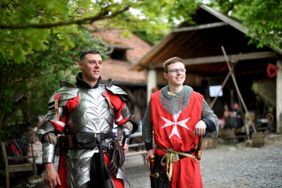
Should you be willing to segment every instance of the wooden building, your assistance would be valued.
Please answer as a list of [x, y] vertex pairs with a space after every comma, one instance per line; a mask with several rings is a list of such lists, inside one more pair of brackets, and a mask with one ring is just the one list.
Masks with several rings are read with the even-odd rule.
[[[181, 23], [174, 31], [169, 34], [158, 44], [151, 49], [133, 68], [133, 70], [147, 70], [147, 98], [149, 97], [151, 89], [157, 86], [161, 86], [165, 84], [162, 74], [162, 63], [167, 59], [176, 56], [184, 59], [187, 70], [187, 77], [186, 84], [190, 85], [196, 90], [203, 94], [208, 102], [214, 99], [210, 92], [211, 87], [216, 85], [220, 86], [230, 73], [226, 61], [230, 62], [232, 68], [239, 88], [248, 110], [256, 113], [257, 118], [264, 117], [267, 113], [271, 113], [276, 119], [276, 132], [282, 132], [282, 65], [281, 50], [266, 46], [259, 48], [254, 44], [250, 43], [250, 37], [247, 36], [248, 30], [237, 21], [205, 5], [200, 5], [196, 12], [192, 17], [195, 24]], [[223, 88], [223, 96], [219, 97], [213, 108], [220, 118], [223, 114], [223, 107], [225, 104], [230, 105], [239, 99], [234, 84], [230, 76]], [[267, 101], [269, 99], [273, 104]], [[259, 85], [258, 89], [254, 88]]]

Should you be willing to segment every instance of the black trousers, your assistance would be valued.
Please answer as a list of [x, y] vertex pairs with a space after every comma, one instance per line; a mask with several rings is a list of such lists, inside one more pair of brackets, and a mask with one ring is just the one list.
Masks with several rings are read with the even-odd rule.
[[155, 159], [153, 167], [151, 167], [151, 174], [150, 178], [151, 184], [151, 188], [170, 188], [170, 182], [166, 174], [165, 167], [161, 165], [161, 161], [162, 157], [157, 155], [155, 155]]

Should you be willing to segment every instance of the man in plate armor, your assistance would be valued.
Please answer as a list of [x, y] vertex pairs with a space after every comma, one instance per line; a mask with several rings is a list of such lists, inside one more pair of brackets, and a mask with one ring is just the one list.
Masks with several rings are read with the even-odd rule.
[[[125, 176], [122, 169], [124, 161], [124, 152], [128, 147], [128, 141], [131, 133], [135, 127], [133, 116], [129, 111], [126, 100], [127, 94], [120, 88], [109, 83], [103, 84], [100, 77], [102, 64], [102, 58], [99, 52], [95, 50], [91, 50], [80, 53], [79, 67], [81, 71], [76, 77], [76, 85], [65, 83], [63, 87], [56, 91], [49, 101], [49, 111], [45, 117], [45, 122], [41, 128], [37, 132], [43, 144], [43, 162], [45, 166], [44, 180], [49, 187], [88, 188], [86, 187], [109, 188], [113, 187], [120, 188], [124, 187], [124, 182]], [[113, 127], [115, 123], [121, 131], [123, 136], [121, 143], [117, 141], [113, 132]], [[58, 147], [60, 155], [58, 171], [54, 166], [54, 157]]]

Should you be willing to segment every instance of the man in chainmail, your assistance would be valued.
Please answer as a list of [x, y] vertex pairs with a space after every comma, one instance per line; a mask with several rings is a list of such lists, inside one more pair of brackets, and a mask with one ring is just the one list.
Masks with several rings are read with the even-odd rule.
[[[49, 187], [72, 188], [123, 188], [125, 176], [122, 167], [125, 158], [124, 152], [128, 147], [128, 141], [131, 133], [136, 125], [132, 115], [129, 111], [127, 103], [127, 94], [120, 88], [109, 83], [102, 83], [100, 77], [102, 65], [102, 58], [99, 52], [95, 50], [89, 50], [81, 53], [80, 56], [79, 67], [81, 71], [76, 78], [76, 84], [64, 83], [60, 89], [56, 91], [49, 101], [49, 111], [45, 117], [44, 123], [37, 132], [43, 144], [43, 161], [45, 168], [44, 180]], [[115, 139], [113, 129], [114, 123], [119, 127], [123, 136], [121, 144]], [[54, 168], [54, 155], [58, 148], [60, 156], [58, 171]]]
[[218, 121], [217, 117], [209, 107], [202, 95], [196, 92], [189, 86], [183, 84], [186, 78], [186, 70], [182, 59], [177, 57], [173, 57], [164, 62], [163, 66], [164, 70], [163, 74], [168, 83], [168, 85], [155, 92], [151, 95], [145, 115], [143, 119], [143, 135], [146, 149], [148, 152], [147, 158], [150, 166], [151, 173], [150, 175], [152, 188], [202, 188], [202, 180], [200, 170], [201, 141], [202, 137], [207, 132], [216, 137], [218, 130]]

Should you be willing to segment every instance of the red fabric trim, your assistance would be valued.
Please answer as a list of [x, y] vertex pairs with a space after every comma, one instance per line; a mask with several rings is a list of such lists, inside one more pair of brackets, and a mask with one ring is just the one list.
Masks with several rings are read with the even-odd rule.
[[61, 186], [57, 186], [57, 188], [68, 188], [67, 185], [67, 177], [66, 164], [66, 160], [64, 155], [62, 154], [61, 154], [59, 159], [58, 174], [60, 178], [61, 182]]
[[[63, 132], [65, 126], [58, 125], [60, 124], [57, 122], [55, 122], [51, 120], [47, 121], [52, 125], [54, 126], [52, 127], [54, 127], [56, 131]], [[64, 121], [63, 123], [65, 123]]]
[[117, 179], [116, 177], [112, 177], [112, 179], [115, 185], [115, 188], [124, 188], [124, 183], [122, 179]]
[[[122, 179], [118, 179], [114, 176], [111, 177], [115, 185], [115, 188], [124, 188], [124, 183]], [[106, 166], [109, 166], [110, 164], [110, 160], [107, 154], [105, 152], [104, 154], [104, 159]]]
[[[72, 112], [77, 106], [79, 102], [79, 96], [78, 96], [74, 98], [69, 100], [68, 101], [66, 104], [66, 109], [69, 111], [67, 112]], [[62, 126], [57, 122], [50, 120], [49, 123], [53, 125], [56, 131], [63, 132], [65, 126]], [[68, 113], [65, 111], [64, 110], [62, 117], [60, 117], [60, 121], [64, 123], [66, 123], [68, 120]], [[56, 95], [54, 96], [59, 97], [59, 96]]]
[[[57, 186], [56, 188], [68, 188], [67, 183], [67, 177], [66, 164], [66, 160], [64, 155], [62, 154], [60, 157], [59, 161], [58, 172], [61, 182], [61, 186]], [[122, 179], [118, 179], [114, 176], [111, 177], [114, 183], [116, 188], [124, 188], [124, 183]], [[105, 152], [104, 154], [104, 158], [106, 166], [109, 166], [110, 164], [110, 160], [107, 154]]]
[[125, 106], [126, 106], [126, 102], [121, 99], [119, 95], [114, 94], [108, 91], [106, 91], [103, 95], [104, 97], [108, 97], [109, 101], [113, 107], [114, 108], [115, 116], [115, 120], [118, 120], [121, 116], [122, 118], [122, 119], [118, 121], [115, 121], [115, 122], [118, 126], [124, 124], [127, 120], [128, 122], [129, 117], [123, 117], [121, 113]]
[[119, 96], [108, 91], [105, 91], [107, 92], [102, 95], [104, 96], [108, 96], [112, 105], [113, 106], [115, 110], [119, 110], [124, 101], [122, 101], [122, 100]]
[[116, 118], [116, 120], [121, 117], [122, 117], [122, 119], [118, 121], [116, 121], [114, 122], [118, 125], [121, 125], [125, 123], [127, 120], [128, 122], [129, 117], [123, 117], [121, 113], [124, 108], [126, 104], [125, 102], [124, 102], [119, 110], [115, 113], [117, 115], [115, 116], [119, 118]]
[[53, 100], [59, 100], [61, 96], [58, 92], [57, 94], [55, 94], [53, 98], [55, 99]]
[[69, 100], [68, 101], [66, 104], [66, 107], [69, 112], [72, 112], [77, 106], [79, 102], [79, 96], [76, 96], [76, 97]]

